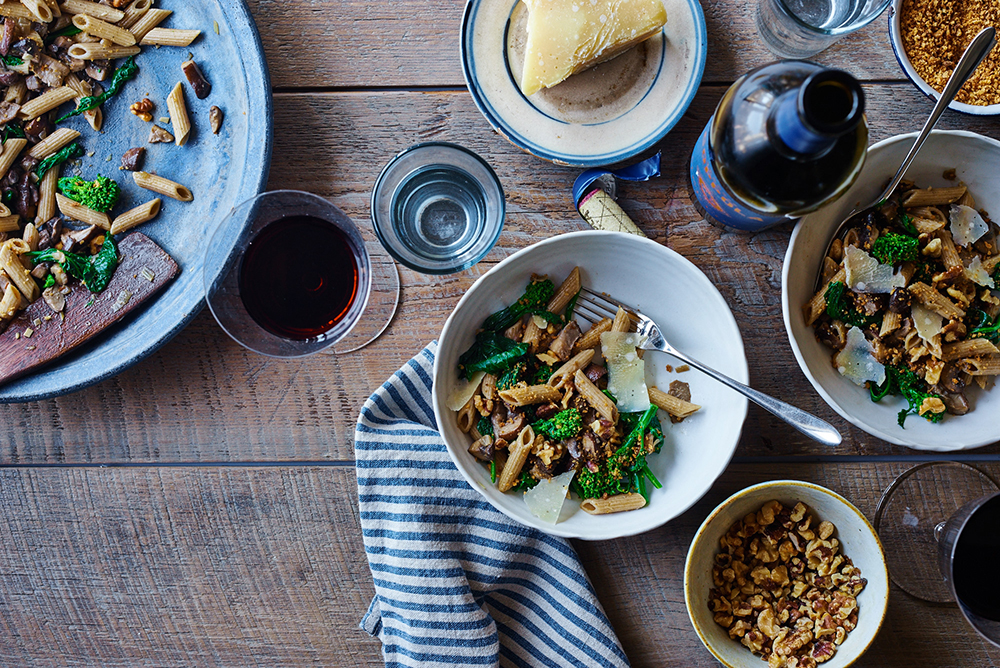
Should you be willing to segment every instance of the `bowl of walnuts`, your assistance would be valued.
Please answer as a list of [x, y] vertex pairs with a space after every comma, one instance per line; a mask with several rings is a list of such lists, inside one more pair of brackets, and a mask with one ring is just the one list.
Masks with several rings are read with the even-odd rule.
[[690, 619], [705, 647], [728, 668], [760, 668], [764, 662], [771, 668], [843, 668], [855, 662], [869, 647], [883, 623], [888, 603], [889, 579], [883, 550], [876, 533], [864, 515], [843, 497], [821, 486], [802, 481], [784, 480], [757, 484], [734, 494], [712, 511], [697, 532], [689, 548], [685, 568], [685, 598]]

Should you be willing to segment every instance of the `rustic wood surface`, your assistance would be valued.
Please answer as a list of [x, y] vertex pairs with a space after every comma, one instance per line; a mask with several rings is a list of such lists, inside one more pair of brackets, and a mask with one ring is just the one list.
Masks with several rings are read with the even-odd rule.
[[[159, 352], [114, 378], [61, 399], [0, 406], [0, 514], [0, 666], [379, 666], [380, 646], [356, 627], [373, 591], [360, 537], [352, 452], [353, 423], [366, 395], [437, 334], [452, 307], [474, 281], [497, 262], [538, 239], [586, 227], [570, 201], [570, 185], [580, 170], [553, 166], [521, 153], [491, 131], [465, 90], [457, 54], [463, 0], [401, 0], [395, 3], [354, 0], [248, 0], [261, 31], [275, 92], [275, 147], [269, 187], [310, 190], [330, 199], [363, 226], [368, 226], [368, 199], [375, 176], [391, 155], [419, 140], [451, 140], [473, 148], [494, 166], [507, 193], [508, 213], [501, 241], [480, 265], [454, 276], [432, 277], [401, 269], [401, 305], [393, 325], [376, 343], [359, 353], [282, 362], [252, 355], [229, 339], [206, 311]], [[843, 431], [846, 442], [834, 452], [816, 445], [752, 406], [735, 462], [706, 497], [679, 519], [641, 537], [576, 545], [610, 618], [635, 666], [717, 666], [691, 629], [683, 603], [682, 570], [689, 539], [710, 509], [728, 494], [760, 480], [788, 477], [815, 481], [841, 492], [871, 518], [879, 492], [922, 454], [876, 440], [840, 419], [809, 386], [789, 350], [780, 317], [780, 271], [790, 229], [747, 235], [705, 224], [690, 203], [685, 173], [693, 142], [728, 84], [745, 70], [773, 59], [760, 45], [753, 23], [754, 2], [704, 1], [710, 51], [702, 88], [681, 123], [662, 141], [663, 177], [621, 189], [621, 204], [651, 237], [689, 257], [719, 288], [740, 323], [754, 385], [824, 417]], [[927, 607], [894, 588], [883, 632], [859, 666], [997, 666], [1000, 653], [973, 634], [954, 608]], [[884, 16], [815, 59], [850, 71], [865, 82], [872, 141], [918, 129], [932, 104], [904, 79], [889, 49]], [[940, 125], [1000, 137], [998, 121], [947, 113]], [[1000, 445], [961, 455], [1000, 476]]]
[[[337, 466], [253, 467], [27, 468], [0, 472], [0, 537], [5, 553], [0, 565], [0, 666], [101, 666], [105, 668], [217, 666], [380, 666], [379, 644], [356, 627], [374, 592], [360, 537], [354, 468]], [[773, 478], [805, 479], [827, 486], [850, 499], [871, 518], [880, 490], [908, 466], [904, 463], [733, 465], [695, 507], [670, 524], [641, 536], [595, 543], [574, 542], [633, 666], [709, 667], [718, 665], [692, 632], [684, 603], [683, 570], [686, 551], [697, 527], [715, 504], [747, 485]], [[964, 622], [956, 608], [930, 606], [912, 599], [893, 585], [883, 630], [858, 667], [927, 666], [964, 668], [997, 665], [1000, 650], [988, 646]], [[1000, 475], [1000, 465], [990, 464], [989, 471]]]

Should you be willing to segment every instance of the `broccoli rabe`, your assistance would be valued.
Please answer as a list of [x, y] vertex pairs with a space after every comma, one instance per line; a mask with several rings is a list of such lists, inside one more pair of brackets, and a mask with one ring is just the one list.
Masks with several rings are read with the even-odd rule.
[[487, 331], [503, 330], [511, 326], [522, 316], [527, 313], [540, 312], [555, 293], [555, 285], [548, 279], [531, 282], [527, 287], [525, 293], [512, 305], [488, 317], [484, 322], [482, 328]]
[[846, 285], [842, 282], [837, 281], [830, 284], [825, 294], [825, 298], [827, 303], [826, 312], [832, 319], [841, 321], [849, 325], [865, 328], [881, 321], [878, 316], [867, 316], [859, 312], [850, 298]]
[[919, 254], [919, 240], [913, 237], [901, 234], [887, 233], [878, 237], [873, 245], [871, 254], [882, 264], [895, 265], [907, 261], [915, 261]]
[[535, 487], [540, 481], [529, 474], [528, 472], [522, 472], [518, 482], [513, 485], [512, 489], [522, 492], [525, 492]]
[[476, 424], [476, 428], [480, 435], [488, 435], [492, 436], [494, 433], [492, 423], [489, 417], [485, 416], [481, 416]]
[[106, 212], [112, 209], [120, 196], [120, 188], [117, 183], [109, 178], [98, 175], [94, 181], [89, 182], [77, 176], [59, 178], [58, 183], [59, 190], [68, 198], [96, 211]]
[[631, 430], [617, 450], [604, 462], [593, 470], [584, 466], [578, 473], [573, 484], [574, 491], [583, 498], [599, 498], [605, 495], [614, 495], [637, 491], [648, 499], [645, 483], [647, 478], [656, 489], [662, 487], [647, 465], [646, 458], [646, 433], [652, 433], [655, 439], [662, 435], [656, 416], [657, 407], [653, 405], [646, 412], [622, 415], [623, 422], [633, 425]]
[[501, 391], [506, 390], [512, 387], [522, 380], [522, 377], [526, 371], [527, 367], [526, 363], [522, 361], [516, 363], [501, 375], [496, 382], [497, 389]]
[[[910, 415], [920, 415], [920, 409], [926, 399], [933, 398], [940, 399], [939, 395], [927, 392], [927, 384], [916, 373], [904, 367], [894, 366], [885, 366], [886, 378], [881, 385], [869, 384], [869, 390], [872, 402], [877, 402], [889, 395], [902, 395], [908, 402], [908, 408], [900, 410], [897, 420], [900, 427], [904, 426], [905, 419]], [[943, 419], [944, 413], [940, 412], [925, 411], [921, 416], [933, 423], [938, 423]]]
[[575, 407], [558, 412], [551, 418], [534, 423], [532, 427], [536, 433], [541, 434], [555, 440], [564, 440], [576, 436], [582, 428], [582, 418], [579, 411]]
[[556, 369], [553, 366], [541, 365], [535, 371], [532, 377], [532, 384], [538, 385], [547, 383]]

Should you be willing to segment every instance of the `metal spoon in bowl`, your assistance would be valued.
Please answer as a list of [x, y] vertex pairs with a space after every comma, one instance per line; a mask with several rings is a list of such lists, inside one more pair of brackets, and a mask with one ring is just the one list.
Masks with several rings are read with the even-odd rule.
[[[868, 206], [854, 209], [840, 224], [828, 242], [822, 258], [828, 255], [834, 240], [838, 239], [849, 224], [863, 217], [883, 204], [903, 178], [906, 171], [946, 108], [956, 96], [959, 90], [971, 76], [997, 43], [995, 27], [988, 27], [977, 35], [966, 49], [943, 90], [929, 117], [895, 175], [883, 192]], [[821, 263], [817, 276], [814, 291], [818, 291], [822, 286], [823, 267]]]

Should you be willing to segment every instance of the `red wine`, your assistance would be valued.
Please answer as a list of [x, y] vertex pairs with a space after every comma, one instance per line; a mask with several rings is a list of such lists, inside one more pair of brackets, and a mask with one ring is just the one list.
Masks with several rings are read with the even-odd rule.
[[954, 553], [952, 571], [956, 592], [960, 600], [977, 615], [993, 621], [1000, 621], [1000, 580], [995, 572], [1000, 552], [1000, 495], [986, 502], [971, 515], [958, 538]]
[[359, 293], [359, 266], [353, 250], [344, 233], [332, 223], [312, 216], [290, 216], [268, 224], [249, 243], [241, 265], [239, 280], [241, 298], [249, 314], [261, 327], [278, 336], [295, 340], [314, 339], [329, 331], [344, 318]]

